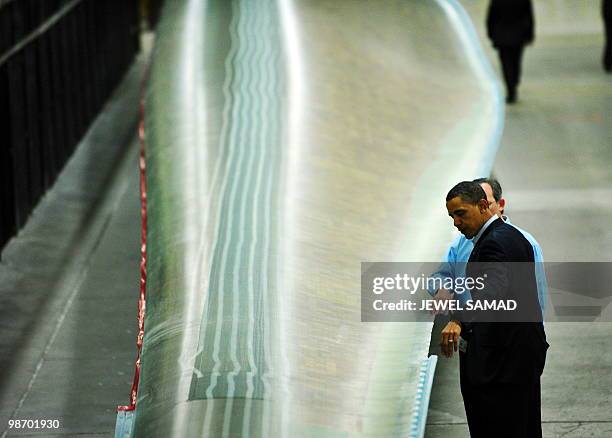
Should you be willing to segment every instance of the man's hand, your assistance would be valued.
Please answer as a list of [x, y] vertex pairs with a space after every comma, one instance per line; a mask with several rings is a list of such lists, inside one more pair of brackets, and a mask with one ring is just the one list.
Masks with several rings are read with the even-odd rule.
[[457, 351], [458, 347], [459, 337], [461, 333], [461, 326], [458, 322], [451, 320], [445, 327], [442, 331], [441, 349], [443, 354], [448, 358], [453, 357], [453, 351]]
[[[440, 288], [436, 293], [434, 296], [434, 300], [437, 301], [447, 301], [453, 298], [453, 293], [447, 289], [443, 288]], [[442, 314], [447, 314], [449, 310], [437, 310], [433, 309], [435, 310], [431, 310], [431, 314], [433, 315]]]

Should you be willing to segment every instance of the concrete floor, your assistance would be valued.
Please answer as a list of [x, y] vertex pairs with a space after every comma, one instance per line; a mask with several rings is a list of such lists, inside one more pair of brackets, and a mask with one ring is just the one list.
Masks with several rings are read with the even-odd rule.
[[[136, 330], [136, 315], [139, 281], [139, 245], [140, 235], [137, 129], [140, 87], [145, 60], [139, 59], [96, 120], [55, 184], [36, 208], [25, 227], [3, 250], [0, 266], [0, 325], [3, 335], [0, 340], [0, 436], [91, 437], [113, 436], [116, 418], [115, 406], [127, 403], [134, 369]], [[59, 429], [27, 430], [8, 429], [8, 418], [60, 420]]]
[[[612, 210], [608, 201], [612, 192], [612, 75], [604, 74], [600, 61], [603, 38], [598, 13], [599, 2], [575, 2], [569, 1], [536, 1], [536, 44], [527, 50], [518, 104], [507, 108], [505, 131], [493, 170], [502, 184], [507, 202], [507, 212], [514, 223], [531, 232], [542, 245], [546, 261], [610, 261], [612, 257]], [[557, 323], [546, 324], [550, 348], [542, 381], [542, 408], [543, 432], [545, 437], [612, 437], [612, 323]], [[440, 358], [430, 403], [426, 438], [453, 436], [457, 438], [469, 436], [459, 389], [457, 360]], [[483, 33], [486, 1], [463, 0], [475, 23], [492, 63], [499, 70], [499, 63]]]

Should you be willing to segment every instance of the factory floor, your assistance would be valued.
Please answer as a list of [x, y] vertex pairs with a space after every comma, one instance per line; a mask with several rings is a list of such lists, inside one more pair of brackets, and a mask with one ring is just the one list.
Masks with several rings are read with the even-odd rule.
[[[134, 368], [136, 332], [136, 310], [139, 282], [140, 217], [138, 194], [138, 144], [136, 136], [140, 87], [145, 61], [140, 58], [104, 110], [56, 184], [33, 213], [27, 226], [3, 250], [0, 274], [0, 438], [12, 436], [113, 437], [117, 404], [127, 404]], [[605, 75], [600, 64], [602, 37], [597, 12], [591, 14], [564, 6], [578, 3], [542, 0], [535, 6], [539, 31], [535, 45], [527, 49], [518, 104], [506, 108], [505, 130], [493, 170], [504, 188], [508, 214], [514, 223], [532, 233], [542, 245], [546, 261], [610, 261], [612, 257], [612, 166], [612, 75]], [[544, 437], [612, 437], [612, 322], [548, 322], [546, 327], [550, 348], [542, 381], [542, 414]], [[469, 437], [458, 381], [457, 360], [439, 359], [430, 405], [426, 437]], [[29, 420], [59, 420], [60, 428], [41, 431], [9, 429], [9, 418]], [[484, 46], [489, 46], [482, 31], [486, 1], [466, 0], [462, 2], [476, 23]], [[491, 62], [498, 69], [496, 54], [487, 49]]]
[[[145, 62], [142, 56], [135, 63], [90, 129], [51, 190], [46, 194], [32, 214], [26, 226], [3, 248], [0, 269], [0, 324], [3, 335], [0, 340], [0, 436], [89, 437], [114, 436], [117, 404], [128, 404], [130, 387], [134, 370], [137, 325], [136, 314], [139, 284], [140, 226], [137, 129], [141, 83]], [[38, 426], [17, 427], [8, 420], [38, 420]], [[42, 420], [59, 420], [44, 428]]]

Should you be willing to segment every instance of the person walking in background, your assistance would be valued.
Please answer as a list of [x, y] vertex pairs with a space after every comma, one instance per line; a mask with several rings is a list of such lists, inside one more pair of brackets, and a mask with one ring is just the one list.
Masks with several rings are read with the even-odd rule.
[[533, 42], [534, 38], [534, 18], [531, 0], [491, 0], [488, 11], [486, 22], [488, 35], [499, 56], [507, 92], [506, 102], [511, 104], [517, 101], [517, 88], [520, 82], [521, 74], [521, 63], [524, 46]]
[[603, 63], [604, 70], [609, 73], [612, 72], [612, 0], [602, 0], [602, 17], [604, 22], [605, 40], [604, 50], [602, 59]]

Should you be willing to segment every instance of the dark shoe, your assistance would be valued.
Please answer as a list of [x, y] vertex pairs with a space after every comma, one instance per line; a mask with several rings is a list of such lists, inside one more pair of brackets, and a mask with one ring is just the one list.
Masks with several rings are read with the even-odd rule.
[[517, 99], [517, 94], [516, 89], [511, 89], [510, 91], [509, 89], [506, 99], [506, 103], [511, 104], [512, 104], [516, 103]]

